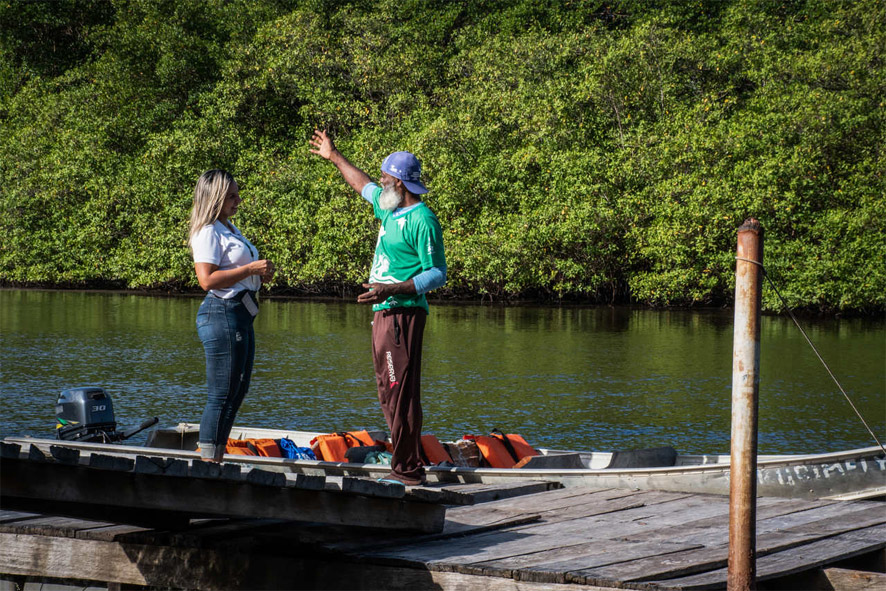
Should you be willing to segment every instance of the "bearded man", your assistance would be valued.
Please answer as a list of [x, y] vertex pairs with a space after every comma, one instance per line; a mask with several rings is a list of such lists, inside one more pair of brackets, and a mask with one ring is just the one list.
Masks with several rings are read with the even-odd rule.
[[357, 297], [358, 303], [373, 303], [372, 348], [379, 400], [392, 437], [393, 451], [390, 475], [380, 480], [405, 485], [420, 485], [426, 481], [421, 455], [421, 430], [423, 417], [420, 396], [422, 340], [428, 309], [425, 293], [444, 285], [446, 280], [446, 265], [441, 226], [436, 217], [420, 198], [428, 191], [420, 179], [421, 168], [418, 159], [409, 152], [393, 152], [382, 162], [379, 185], [344, 157], [324, 131], [315, 130], [310, 142], [313, 147], [310, 151], [333, 163], [348, 184], [373, 206], [375, 215], [381, 222], [369, 281], [362, 286], [368, 290]]

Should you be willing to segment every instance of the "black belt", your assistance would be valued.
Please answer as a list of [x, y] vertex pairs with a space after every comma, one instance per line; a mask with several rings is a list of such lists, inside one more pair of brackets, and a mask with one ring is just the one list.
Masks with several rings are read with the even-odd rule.
[[253, 298], [257, 301], [257, 291], [249, 290], [240, 290], [231, 298], [224, 298], [215, 294], [209, 293], [214, 297], [218, 299], [236, 301], [242, 301], [243, 297], [248, 293], [252, 294]]
[[235, 301], [241, 301], [247, 293], [251, 294], [254, 300], [257, 301], [257, 291], [247, 290], [242, 290], [237, 292], [232, 299]]

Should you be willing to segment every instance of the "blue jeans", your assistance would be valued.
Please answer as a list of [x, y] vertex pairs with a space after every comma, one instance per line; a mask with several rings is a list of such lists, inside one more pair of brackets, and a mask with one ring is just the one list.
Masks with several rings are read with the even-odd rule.
[[198, 335], [205, 349], [208, 392], [208, 400], [201, 419], [199, 437], [201, 457], [221, 460], [237, 412], [248, 390], [252, 371], [255, 349], [253, 318], [239, 299], [222, 299], [210, 294], [203, 301], [198, 312], [196, 322]]

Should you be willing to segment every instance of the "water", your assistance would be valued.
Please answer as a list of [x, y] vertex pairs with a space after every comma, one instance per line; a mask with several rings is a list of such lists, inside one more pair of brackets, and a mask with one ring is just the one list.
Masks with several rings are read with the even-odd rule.
[[[425, 334], [423, 374], [424, 429], [448, 440], [470, 433], [485, 434], [495, 427], [521, 434], [538, 447], [609, 450], [670, 444], [682, 452], [729, 452], [732, 330], [731, 311], [656, 311], [621, 308], [554, 308], [433, 305]], [[100, 385], [111, 395], [120, 427], [132, 426], [155, 415], [167, 426], [182, 421], [198, 422], [205, 400], [203, 351], [193, 326], [200, 297], [167, 298], [125, 294], [0, 290], [0, 419], [0, 435], [53, 436], [54, 404], [61, 389], [82, 385]], [[256, 322], [257, 352], [252, 388], [239, 414], [237, 424], [323, 431], [385, 427], [377, 402], [369, 349], [370, 309], [355, 304], [265, 300]], [[759, 446], [761, 453], [813, 453], [873, 445], [872, 440], [790, 320], [765, 316], [762, 323]], [[886, 322], [851, 319], [803, 323], [809, 334], [881, 441], [886, 441]]]

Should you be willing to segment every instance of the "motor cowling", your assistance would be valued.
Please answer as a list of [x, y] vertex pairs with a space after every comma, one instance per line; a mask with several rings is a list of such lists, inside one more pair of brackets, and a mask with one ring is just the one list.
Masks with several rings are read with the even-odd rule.
[[112, 401], [102, 388], [93, 386], [87, 386], [68, 389], [61, 392], [56, 405], [57, 425], [57, 438], [61, 440], [74, 441], [107, 441], [115, 439], [116, 423]]

